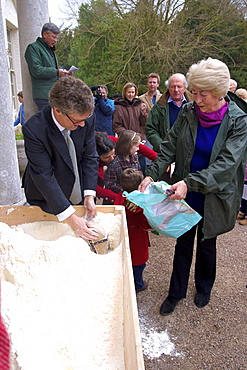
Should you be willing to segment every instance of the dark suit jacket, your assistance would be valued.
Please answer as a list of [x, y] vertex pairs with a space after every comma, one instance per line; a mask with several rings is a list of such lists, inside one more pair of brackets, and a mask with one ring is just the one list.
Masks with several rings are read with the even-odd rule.
[[[52, 119], [51, 110], [50, 106], [48, 106], [30, 118], [23, 127], [26, 154], [28, 159], [28, 164], [23, 177], [23, 185], [28, 203], [32, 205], [36, 205], [41, 207], [43, 211], [57, 215], [69, 207], [70, 203], [69, 198], [74, 184], [75, 178], [73, 167], [66, 143], [62, 134]], [[71, 137], [74, 143], [77, 155], [78, 169], [81, 182], [82, 196], [84, 190], [96, 190], [98, 167], [98, 155], [96, 150], [94, 129], [95, 123], [95, 115], [86, 120], [84, 128], [79, 126], [76, 130], [71, 132]]]

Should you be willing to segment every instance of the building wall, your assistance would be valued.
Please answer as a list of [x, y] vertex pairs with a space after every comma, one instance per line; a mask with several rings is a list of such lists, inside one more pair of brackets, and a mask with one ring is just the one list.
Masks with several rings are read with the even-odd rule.
[[9, 87], [12, 98], [13, 118], [13, 122], [16, 118], [18, 113], [19, 105], [16, 95], [22, 88], [21, 68], [20, 55], [18, 24], [16, 5], [16, 0], [0, 0], [2, 3], [3, 14], [5, 33], [4, 31], [4, 36], [6, 48], [6, 57], [8, 58], [9, 78]]

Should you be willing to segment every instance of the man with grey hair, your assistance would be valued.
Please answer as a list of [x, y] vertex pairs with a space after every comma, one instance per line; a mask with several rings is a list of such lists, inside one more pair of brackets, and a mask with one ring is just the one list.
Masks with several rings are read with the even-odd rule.
[[229, 91], [235, 92], [237, 88], [237, 83], [234, 79], [230, 79]]
[[84, 204], [89, 219], [97, 214], [94, 199], [96, 192], [96, 188], [98, 172], [98, 155], [96, 149], [94, 129], [95, 121], [93, 96], [89, 87], [80, 79], [68, 76], [58, 80], [51, 89], [49, 99], [50, 104], [30, 118], [23, 127], [23, 131], [25, 142], [25, 147], [28, 163], [23, 178], [23, 185], [28, 204], [41, 207], [43, 211], [56, 215], [59, 221], [64, 221], [68, 223], [76, 234], [87, 240], [95, 239], [96, 235], [89, 227], [88, 221], [76, 216], [73, 204]]
[[60, 78], [71, 73], [66, 70], [58, 67], [58, 62], [55, 53], [55, 45], [58, 40], [59, 29], [54, 23], [47, 23], [42, 26], [41, 37], [36, 38], [36, 41], [28, 45], [25, 53], [25, 57], [31, 78], [33, 99], [40, 111], [45, 105], [48, 105], [48, 94], [54, 83]]
[[184, 75], [179, 73], [171, 75], [166, 83], [167, 89], [162, 95], [158, 102], [154, 104], [154, 105], [149, 114], [147, 122], [145, 128], [147, 138], [153, 146], [154, 150], [160, 153], [160, 144], [164, 139], [168, 131], [172, 127], [178, 116], [178, 114], [183, 104], [189, 101], [193, 101], [191, 93], [187, 89], [188, 85], [186, 79]]

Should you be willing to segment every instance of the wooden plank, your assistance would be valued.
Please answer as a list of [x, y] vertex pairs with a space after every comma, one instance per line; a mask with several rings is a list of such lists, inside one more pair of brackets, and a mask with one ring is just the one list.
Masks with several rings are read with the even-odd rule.
[[[0, 222], [4, 222], [11, 226], [16, 225], [23, 223], [27, 223], [37, 221], [58, 221], [57, 217], [51, 214], [43, 212], [40, 207], [34, 206], [0, 206]], [[121, 213], [122, 206], [100, 206], [96, 206], [98, 211], [104, 213], [112, 213], [114, 214]], [[83, 217], [85, 213], [85, 206], [75, 206], [76, 212], [77, 217]]]
[[126, 370], [145, 370], [143, 357], [139, 323], [138, 312], [136, 300], [136, 296], [134, 284], [130, 250], [129, 245], [129, 241], [127, 225], [125, 214], [125, 208], [122, 213], [122, 217], [121, 240], [124, 241], [123, 254], [123, 291], [124, 296], [123, 300], [124, 308], [124, 344], [125, 362], [125, 366]]

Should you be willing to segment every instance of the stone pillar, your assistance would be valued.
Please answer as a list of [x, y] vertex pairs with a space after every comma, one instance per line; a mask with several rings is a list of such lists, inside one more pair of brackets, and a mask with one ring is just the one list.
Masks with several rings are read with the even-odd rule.
[[[6, 52], [7, 46], [5, 43], [5, 38], [2, 36], [0, 38], [0, 50], [2, 51], [0, 54], [1, 85], [0, 114], [0, 188], [0, 205], [12, 205], [21, 202], [22, 198], [22, 193], [20, 185], [20, 181], [17, 157], [15, 138], [12, 116], [12, 111], [9, 75], [8, 72], [7, 56]], [[2, 3], [0, 0], [0, 36], [5, 34], [4, 33], [3, 14]]]
[[35, 0], [37, 1], [29, 0], [17, 0], [18, 25], [19, 31], [20, 52], [21, 60], [22, 79], [24, 99], [25, 105], [25, 120], [29, 119], [33, 114], [37, 112], [37, 108], [32, 98], [32, 92], [31, 79], [29, 73], [27, 64], [24, 56], [27, 45], [35, 41], [38, 36], [41, 36], [41, 31], [43, 24], [49, 22], [48, 0]]

